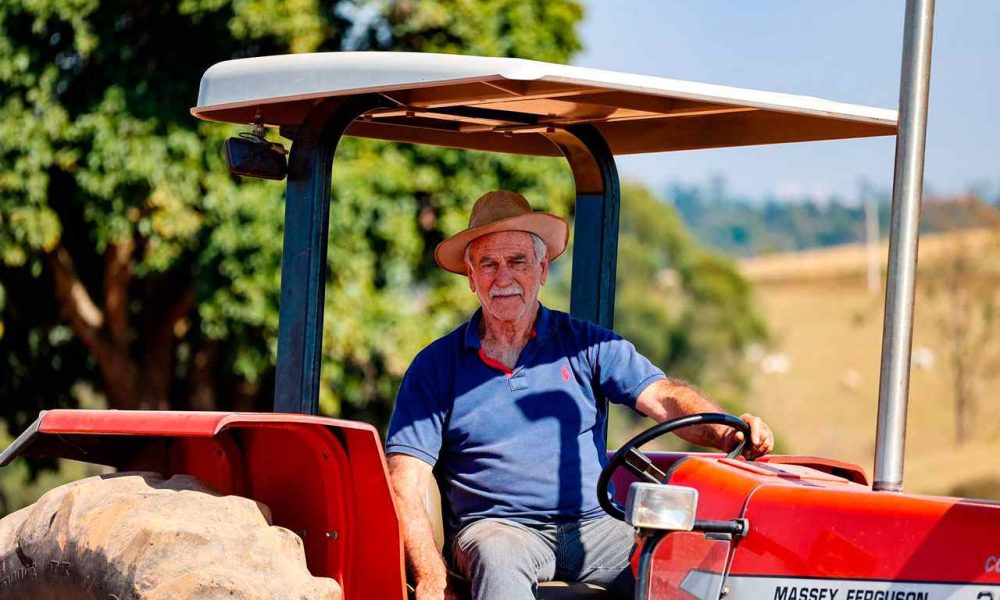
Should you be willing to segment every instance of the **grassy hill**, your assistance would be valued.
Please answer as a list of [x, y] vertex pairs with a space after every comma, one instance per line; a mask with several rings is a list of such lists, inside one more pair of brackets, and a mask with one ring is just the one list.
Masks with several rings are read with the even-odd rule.
[[[758, 352], [747, 407], [769, 419], [787, 452], [822, 455], [858, 462], [871, 474], [873, 468], [884, 297], [870, 292], [866, 280], [868, 250], [861, 244], [742, 260], [741, 271], [756, 284], [758, 303], [772, 328], [773, 342]], [[981, 230], [923, 236], [921, 240], [913, 345], [915, 359], [911, 377], [905, 472], [905, 491], [927, 493], [960, 493], [1000, 497], [1000, 380], [994, 375], [1000, 354], [1000, 329], [993, 324], [1000, 288], [995, 265], [1000, 264], [997, 233]], [[976, 406], [966, 438], [961, 444], [956, 439], [956, 367], [972, 374], [963, 380]], [[887, 250], [884, 244], [879, 250], [879, 264], [885, 267]]]

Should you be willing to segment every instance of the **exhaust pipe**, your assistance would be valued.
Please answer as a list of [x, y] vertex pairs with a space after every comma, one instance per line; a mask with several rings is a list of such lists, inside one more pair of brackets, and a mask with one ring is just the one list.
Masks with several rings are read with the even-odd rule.
[[889, 255], [879, 392], [878, 418], [873, 489], [877, 491], [902, 492], [906, 422], [912, 340], [914, 294], [919, 232], [919, 218], [922, 192], [933, 30], [934, 0], [907, 0], [906, 8], [900, 89], [899, 114], [891, 213]]

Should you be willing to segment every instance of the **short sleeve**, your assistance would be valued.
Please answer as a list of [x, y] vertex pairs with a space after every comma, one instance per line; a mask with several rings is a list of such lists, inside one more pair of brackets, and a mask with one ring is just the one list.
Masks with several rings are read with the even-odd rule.
[[437, 370], [423, 366], [427, 362], [418, 355], [404, 376], [397, 396], [386, 439], [386, 452], [407, 454], [423, 460], [432, 466], [437, 462], [442, 444], [443, 431], [448, 409], [443, 400], [448, 396], [438, 383]]
[[646, 357], [639, 353], [633, 344], [616, 333], [602, 327], [592, 326], [589, 356], [595, 384], [602, 393], [609, 401], [624, 405], [634, 410], [639, 395], [651, 384], [666, 377], [663, 371], [651, 363]]

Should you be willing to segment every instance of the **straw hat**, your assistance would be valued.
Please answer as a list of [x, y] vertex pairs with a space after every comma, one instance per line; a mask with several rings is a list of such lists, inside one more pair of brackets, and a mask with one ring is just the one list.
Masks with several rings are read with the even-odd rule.
[[519, 193], [503, 190], [487, 192], [476, 201], [471, 213], [468, 228], [459, 232], [440, 243], [435, 250], [435, 259], [441, 267], [451, 272], [463, 275], [467, 273], [464, 259], [466, 247], [475, 239], [488, 234], [504, 231], [521, 231], [537, 234], [545, 243], [548, 249], [547, 258], [553, 260], [564, 252], [567, 244], [569, 232], [567, 222], [561, 218], [544, 212], [534, 212], [524, 197]]

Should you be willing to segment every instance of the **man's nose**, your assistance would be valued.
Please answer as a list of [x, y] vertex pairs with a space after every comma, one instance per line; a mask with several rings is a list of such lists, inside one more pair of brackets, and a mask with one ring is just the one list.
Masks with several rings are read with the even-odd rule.
[[498, 266], [495, 279], [495, 283], [500, 284], [505, 286], [513, 283], [513, 270], [507, 265], [502, 264]]

